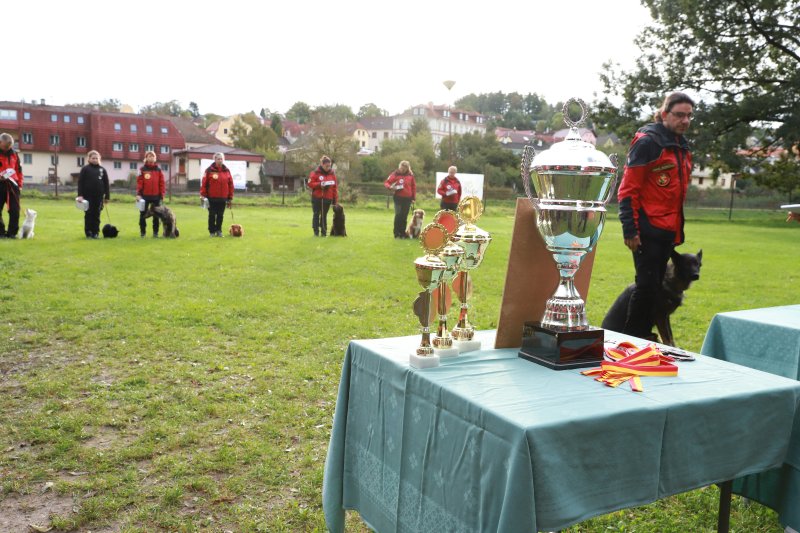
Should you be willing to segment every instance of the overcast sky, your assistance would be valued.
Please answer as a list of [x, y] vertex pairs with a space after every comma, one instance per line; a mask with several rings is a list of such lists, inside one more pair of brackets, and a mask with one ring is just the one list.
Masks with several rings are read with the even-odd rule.
[[[638, 51], [632, 41], [651, 18], [637, 0], [574, 0], [440, 1], [406, 0], [397, 2], [275, 0], [267, 2], [233, 0], [180, 2], [143, 0], [138, 2], [47, 2], [28, 0], [4, 6], [3, 39], [12, 50], [13, 68], [5, 66], [0, 100], [41, 100], [57, 105], [114, 98], [135, 108], [158, 101], [178, 100], [185, 108], [193, 100], [202, 111], [227, 115], [266, 107], [282, 113], [298, 100], [313, 106], [342, 103], [355, 110], [370, 101], [393, 114], [418, 103], [449, 103], [471, 92], [536, 92], [552, 104], [574, 96], [590, 101], [602, 90], [598, 74], [608, 59], [631, 66]], [[449, 94], [443, 83], [444, 79], [456, 82]]]

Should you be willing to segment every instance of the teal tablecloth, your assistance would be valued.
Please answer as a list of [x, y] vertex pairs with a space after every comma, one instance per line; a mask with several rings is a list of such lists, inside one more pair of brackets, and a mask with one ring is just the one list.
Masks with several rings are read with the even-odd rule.
[[[721, 313], [714, 317], [708, 330], [701, 352], [710, 356], [800, 381], [800, 305], [787, 306]], [[760, 502], [776, 510], [783, 525], [800, 531], [800, 423], [796, 423], [790, 451], [785, 462], [781, 467], [756, 475], [750, 475], [734, 481], [733, 489], [736, 493]]]
[[[345, 355], [323, 485], [323, 505], [328, 527], [334, 532], [343, 531], [344, 509], [354, 509], [377, 532], [532, 531], [561, 529], [596, 515], [651, 502], [666, 496], [780, 466], [785, 462], [792, 426], [800, 400], [800, 383], [701, 355], [696, 362], [681, 363], [678, 377], [644, 378], [645, 393], [633, 393], [626, 387], [612, 389], [579, 374], [579, 370], [554, 371], [518, 358], [516, 349], [486, 350], [444, 361], [437, 369], [415, 370], [408, 367], [408, 354], [418, 343], [417, 336], [351, 342]], [[485, 347], [493, 346], [493, 332], [479, 332]], [[608, 331], [606, 336], [623, 337]]]

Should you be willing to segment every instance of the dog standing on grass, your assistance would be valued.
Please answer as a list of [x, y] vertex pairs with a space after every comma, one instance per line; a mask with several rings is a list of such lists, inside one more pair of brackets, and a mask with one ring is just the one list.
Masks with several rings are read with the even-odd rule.
[[179, 237], [179, 231], [176, 222], [176, 218], [172, 210], [163, 205], [157, 206], [151, 204], [145, 215], [145, 219], [156, 215], [159, 218], [163, 228], [163, 237], [168, 238], [175, 238]]
[[412, 238], [418, 238], [420, 233], [423, 226], [423, 222], [425, 214], [424, 210], [420, 209], [415, 209], [413, 212], [412, 218], [406, 231], [407, 237]]
[[37, 211], [30, 209], [26, 209], [25, 213], [26, 217], [21, 229], [22, 229], [20, 238], [25, 239], [32, 239], [34, 236], [34, 230], [35, 222], [37, 215]]
[[337, 203], [332, 205], [333, 215], [332, 224], [330, 234], [330, 236], [336, 236], [345, 237], [347, 236], [345, 224], [345, 214], [342, 205]]
[[[693, 281], [699, 280], [702, 263], [702, 249], [696, 254], [680, 254], [673, 250], [666, 271], [662, 285], [656, 296], [655, 304], [652, 310], [652, 320], [658, 331], [662, 345], [676, 346], [671, 328], [670, 315], [683, 303], [684, 293], [690, 286]], [[629, 312], [629, 302], [636, 284], [630, 284], [620, 295], [612, 305], [601, 324], [602, 328], [619, 332], [623, 331]]]

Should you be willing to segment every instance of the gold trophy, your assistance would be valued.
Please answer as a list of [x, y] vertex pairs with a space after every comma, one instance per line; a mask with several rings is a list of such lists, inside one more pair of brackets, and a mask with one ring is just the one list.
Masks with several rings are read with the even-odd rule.
[[[459, 349], [453, 346], [453, 340], [448, 329], [447, 316], [450, 306], [450, 293], [448, 285], [452, 281], [459, 271], [460, 264], [465, 254], [462, 247], [450, 242], [437, 255], [447, 266], [434, 295], [434, 300], [438, 314], [438, 323], [436, 335], [432, 341], [434, 348], [434, 354], [441, 358], [456, 357], [459, 353]], [[443, 226], [448, 231], [448, 242], [458, 229], [460, 222], [457, 212], [447, 210], [441, 210], [435, 216], [433, 221]]]
[[453, 282], [453, 288], [462, 304], [457, 325], [452, 329], [453, 344], [461, 353], [481, 349], [481, 342], [474, 339], [474, 328], [470, 323], [468, 318], [469, 298], [471, 291], [470, 271], [476, 269], [482, 262], [486, 249], [491, 241], [491, 237], [489, 233], [475, 226], [475, 221], [482, 215], [483, 207], [480, 199], [476, 196], [465, 196], [459, 203], [458, 208], [459, 216], [463, 222], [452, 237], [453, 241], [464, 249], [464, 256], [459, 267], [460, 271]]
[[431, 295], [432, 291], [438, 287], [443, 276], [447, 270], [447, 264], [436, 255], [445, 248], [450, 238], [446, 228], [440, 224], [434, 222], [426, 226], [420, 234], [419, 238], [426, 255], [415, 259], [415, 266], [418, 282], [422, 289], [414, 303], [413, 309], [420, 322], [422, 334], [421, 341], [415, 352], [410, 354], [409, 359], [410, 366], [417, 368], [424, 368], [439, 366], [439, 357], [434, 354], [434, 349], [430, 341], [430, 325], [432, 316]]

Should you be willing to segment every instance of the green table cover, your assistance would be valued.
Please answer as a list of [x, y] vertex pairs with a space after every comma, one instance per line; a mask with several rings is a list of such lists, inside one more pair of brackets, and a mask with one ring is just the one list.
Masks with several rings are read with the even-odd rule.
[[[416, 371], [408, 366], [408, 354], [417, 346], [419, 336], [351, 342], [345, 354], [323, 484], [323, 506], [328, 528], [337, 533], [344, 530], [344, 509], [354, 509], [377, 532], [519, 531], [556, 530], [600, 514], [647, 503], [669, 495], [777, 467], [785, 463], [792, 427], [800, 400], [800, 383], [708, 357], [681, 364], [677, 377], [644, 377], [644, 393], [634, 393], [625, 385], [614, 390], [580, 374], [578, 370], [554, 371], [518, 358], [516, 349], [484, 350], [441, 361], [441, 367]], [[493, 332], [477, 332], [485, 348], [493, 345]], [[608, 331], [606, 338], [630, 339]]]
[[[701, 351], [710, 356], [800, 381], [800, 305], [787, 306], [721, 313], [713, 318], [706, 335]], [[782, 466], [763, 473], [746, 476], [735, 480], [733, 486], [734, 492], [769, 506], [778, 512], [781, 523], [795, 530], [800, 530], [800, 424], [795, 424], [792, 447], [786, 461]]]

